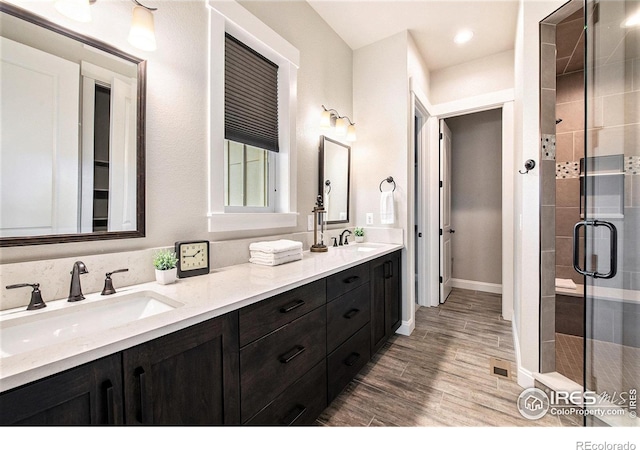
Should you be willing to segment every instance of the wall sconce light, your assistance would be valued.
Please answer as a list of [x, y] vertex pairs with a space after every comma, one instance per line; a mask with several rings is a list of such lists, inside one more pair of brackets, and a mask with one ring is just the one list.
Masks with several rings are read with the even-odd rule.
[[95, 3], [96, 0], [57, 0], [54, 6], [59, 13], [73, 20], [86, 23], [91, 21], [91, 17], [90, 4]]
[[[132, 12], [132, 21], [128, 41], [132, 46], [145, 51], [153, 51], [157, 49], [155, 35], [154, 18], [152, 12], [158, 9], [144, 6], [136, 0], [132, 0], [135, 5]], [[56, 0], [55, 7], [61, 14], [73, 20], [81, 22], [91, 22], [91, 16], [90, 5], [94, 4], [97, 0]]]
[[323, 111], [321, 116], [320, 125], [320, 129], [329, 129], [334, 126], [337, 136], [346, 136], [347, 141], [351, 142], [356, 141], [356, 133], [355, 124], [346, 116], [342, 116], [334, 109], [328, 109], [322, 104]]

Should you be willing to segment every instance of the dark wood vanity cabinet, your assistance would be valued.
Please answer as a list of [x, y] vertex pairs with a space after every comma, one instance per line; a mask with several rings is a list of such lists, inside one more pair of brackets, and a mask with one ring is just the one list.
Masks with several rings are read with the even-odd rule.
[[125, 420], [127, 424], [188, 425], [209, 425], [238, 424], [240, 419], [238, 370], [238, 312], [232, 312], [131, 348], [122, 352], [124, 380]]
[[310, 425], [368, 362], [370, 358], [398, 328], [401, 322], [401, 253], [398, 251], [285, 292], [235, 311], [169, 334], [104, 358], [0, 394], [0, 424], [50, 425], [113, 424], [202, 425], [245, 424], [252, 425]]
[[377, 259], [370, 263], [371, 295], [371, 355], [377, 352], [382, 346], [395, 332], [400, 327], [402, 318], [401, 297], [401, 252], [397, 251], [393, 253]]
[[[255, 425], [296, 425], [312, 423], [326, 406], [326, 375], [324, 361], [326, 354], [326, 335], [325, 280], [320, 280], [268, 299], [240, 310], [240, 342], [246, 343], [240, 350], [241, 417], [243, 423]], [[254, 331], [258, 329], [262, 331], [259, 337]]]
[[120, 354], [115, 354], [51, 376], [0, 394], [0, 424], [7, 425], [92, 425], [123, 424], [122, 372]]

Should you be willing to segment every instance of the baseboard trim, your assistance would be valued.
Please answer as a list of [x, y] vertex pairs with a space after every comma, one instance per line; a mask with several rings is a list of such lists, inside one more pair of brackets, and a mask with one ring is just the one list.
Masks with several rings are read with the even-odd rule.
[[451, 283], [452, 287], [457, 288], [465, 289], [498, 294], [502, 294], [502, 285], [498, 284], [475, 281], [458, 279], [452, 278]]
[[530, 371], [522, 367], [519, 340], [516, 326], [515, 321], [512, 321], [512, 331], [516, 361], [517, 371], [517, 383], [520, 387], [525, 388], [529, 388], [534, 387], [535, 381], [534, 374]]
[[397, 334], [405, 335], [406, 336], [410, 336], [413, 331], [414, 331], [415, 327], [415, 319], [411, 319], [410, 321], [402, 321], [401, 325], [396, 331]]

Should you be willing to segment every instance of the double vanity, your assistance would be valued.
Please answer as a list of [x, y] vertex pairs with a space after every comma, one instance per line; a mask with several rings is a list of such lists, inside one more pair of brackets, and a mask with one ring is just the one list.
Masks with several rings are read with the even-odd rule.
[[48, 307], [37, 311], [9, 310], [0, 314], [0, 424], [142, 424], [215, 425], [226, 424], [269, 425], [311, 424], [345, 387], [401, 324], [401, 245], [364, 243], [329, 249], [326, 253], [303, 253], [303, 260], [271, 268], [247, 263], [215, 270], [207, 275], [180, 280], [171, 286], [148, 283], [121, 289], [114, 295], [89, 294], [81, 303], [69, 303], [64, 300], [48, 302]]

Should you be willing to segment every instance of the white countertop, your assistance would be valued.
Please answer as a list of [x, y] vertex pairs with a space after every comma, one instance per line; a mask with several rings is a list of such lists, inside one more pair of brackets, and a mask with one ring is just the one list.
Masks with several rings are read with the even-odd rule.
[[[206, 275], [182, 279], [171, 285], [162, 285], [152, 282], [121, 288], [116, 285], [117, 294], [102, 297], [100, 293], [86, 294], [86, 299], [79, 303], [69, 303], [64, 299], [47, 302], [48, 307], [37, 311], [25, 311], [24, 307], [0, 312], [0, 339], [3, 322], [19, 317], [36, 315], [89, 303], [105, 301], [138, 292], [150, 291], [184, 304], [178, 308], [104, 331], [78, 337], [59, 343], [0, 359], [0, 392], [5, 391], [117, 352], [243, 307], [403, 248], [403, 245], [364, 243], [335, 248], [330, 247], [327, 253], [316, 253], [304, 252], [302, 260], [273, 267], [247, 263], [215, 270]], [[357, 251], [358, 245], [374, 249], [365, 252]]]

